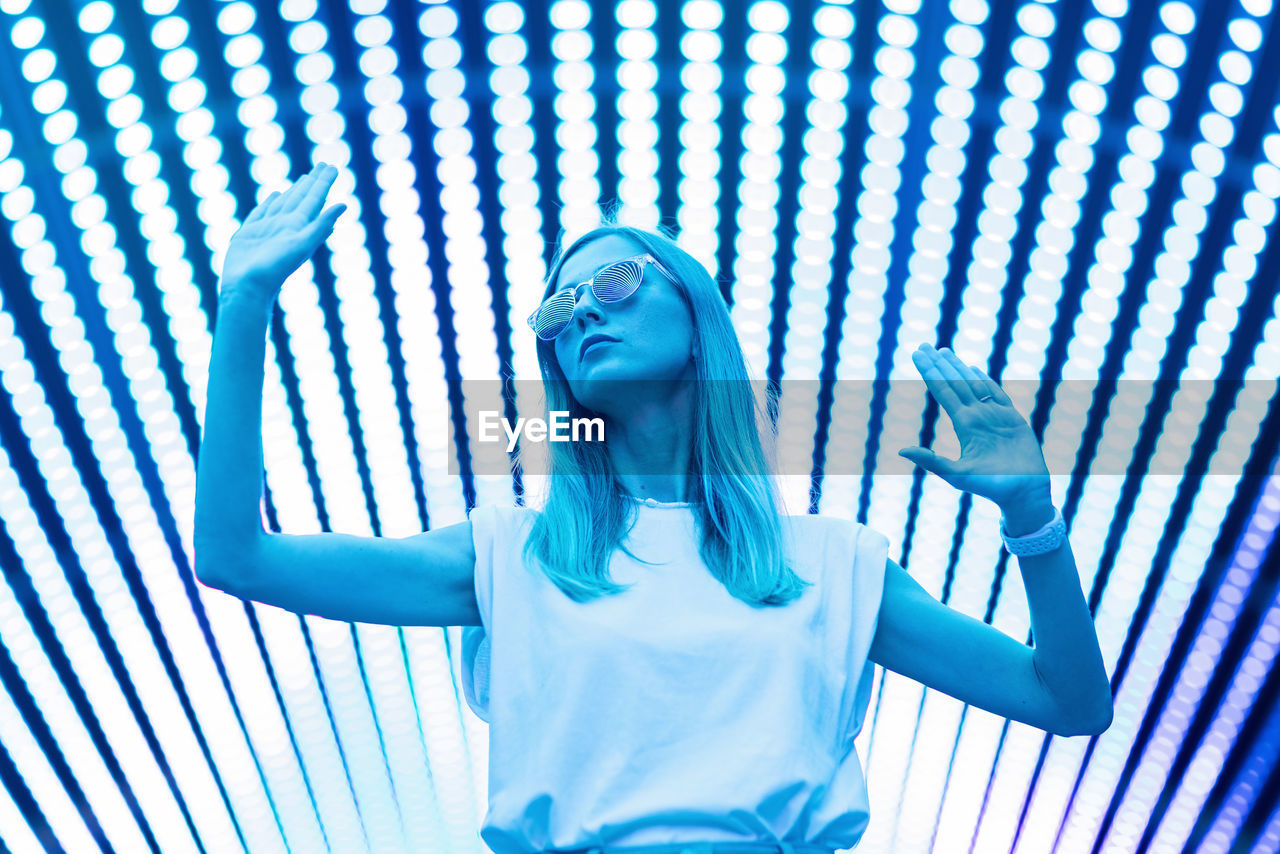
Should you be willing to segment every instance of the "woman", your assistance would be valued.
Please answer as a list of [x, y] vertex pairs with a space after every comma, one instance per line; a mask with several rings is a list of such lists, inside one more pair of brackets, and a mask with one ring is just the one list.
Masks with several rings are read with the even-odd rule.
[[873, 662], [995, 714], [1064, 735], [1101, 733], [1111, 722], [1111, 695], [1096, 636], [1034, 434], [995, 382], [946, 351], [923, 346], [913, 357], [929, 389], [955, 423], [963, 454], [956, 462], [913, 447], [900, 453], [958, 488], [995, 501], [1004, 511], [1002, 532], [1023, 573], [1036, 648], [937, 602], [888, 556], [887, 538], [863, 525], [832, 517], [782, 515], [769, 477], [740, 347], [712, 278], [666, 237], [614, 225], [595, 230], [556, 254], [543, 305], [531, 316], [550, 408], [604, 417], [605, 442], [550, 443], [553, 476], [545, 509], [485, 506], [465, 522], [403, 539], [265, 533], [260, 523], [260, 409], [265, 325], [278, 288], [329, 234], [343, 206], [322, 209], [337, 170], [321, 164], [286, 191], [260, 203], [231, 241], [224, 265], [196, 502], [196, 571], [202, 581], [237, 596], [334, 619], [400, 625], [464, 625], [464, 687], [471, 706], [490, 723], [490, 804], [481, 836], [498, 853], [578, 850], [831, 850], [854, 846], [869, 821], [866, 790], [853, 742], [867, 709]]

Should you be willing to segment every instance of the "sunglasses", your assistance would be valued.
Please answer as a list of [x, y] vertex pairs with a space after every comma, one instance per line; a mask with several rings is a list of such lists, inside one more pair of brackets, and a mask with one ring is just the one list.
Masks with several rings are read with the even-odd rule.
[[645, 266], [651, 262], [673, 285], [676, 281], [655, 258], [648, 254], [644, 254], [619, 261], [602, 268], [593, 277], [570, 288], [563, 288], [547, 299], [529, 317], [527, 322], [541, 340], [547, 341], [554, 340], [568, 328], [573, 317], [580, 290], [585, 287], [589, 287], [595, 299], [604, 304], [619, 302], [635, 293], [642, 281]]

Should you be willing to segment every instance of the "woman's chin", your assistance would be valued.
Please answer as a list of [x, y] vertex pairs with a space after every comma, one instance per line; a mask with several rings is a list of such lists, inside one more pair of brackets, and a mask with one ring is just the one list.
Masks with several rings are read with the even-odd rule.
[[630, 361], [616, 358], [602, 353], [589, 355], [585, 361], [577, 365], [576, 379], [581, 382], [611, 383], [624, 382], [645, 377], [642, 367]]
[[[680, 363], [667, 359], [647, 363], [633, 358], [623, 358], [600, 348], [602, 352], [591, 353], [584, 361], [578, 363], [571, 382], [574, 386], [574, 396], [585, 403], [584, 395], [598, 400], [604, 399], [617, 400], [617, 395], [628, 393], [627, 385], [632, 385], [631, 391], [638, 392], [648, 388], [654, 383], [688, 381], [696, 378], [696, 371], [688, 360]], [[577, 386], [583, 387], [580, 394]]]

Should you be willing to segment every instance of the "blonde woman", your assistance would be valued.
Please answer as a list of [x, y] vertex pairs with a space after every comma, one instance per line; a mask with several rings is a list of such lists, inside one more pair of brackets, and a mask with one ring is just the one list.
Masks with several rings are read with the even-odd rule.
[[323, 207], [337, 170], [324, 164], [254, 209], [229, 245], [224, 266], [197, 489], [195, 569], [203, 582], [240, 597], [333, 619], [399, 625], [464, 626], [464, 688], [469, 705], [490, 725], [490, 802], [480, 835], [496, 854], [571, 851], [827, 852], [855, 846], [869, 821], [869, 800], [854, 743], [867, 709], [874, 663], [995, 714], [1063, 735], [1100, 733], [1111, 723], [1111, 696], [1098, 642], [1035, 435], [996, 382], [947, 351], [923, 346], [913, 357], [930, 391], [954, 422], [963, 452], [954, 462], [913, 447], [900, 453], [954, 486], [994, 501], [1004, 510], [1001, 533], [1023, 572], [1035, 648], [936, 601], [888, 556], [887, 537], [865, 526], [835, 517], [781, 513], [742, 352], [720, 294], [706, 269], [663, 234], [606, 224], [557, 251], [542, 304], [531, 317], [549, 408], [604, 418], [605, 440], [550, 443], [552, 476], [545, 507], [478, 507], [468, 521], [405, 538], [272, 534], [262, 530], [260, 413], [265, 327], [277, 290], [329, 234], [343, 206]]

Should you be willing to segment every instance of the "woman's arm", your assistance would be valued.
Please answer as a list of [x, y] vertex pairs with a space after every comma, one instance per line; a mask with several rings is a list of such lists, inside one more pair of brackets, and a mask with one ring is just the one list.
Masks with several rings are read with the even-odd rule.
[[261, 408], [267, 323], [279, 288], [330, 233], [344, 206], [322, 207], [338, 170], [322, 163], [282, 194], [275, 194], [254, 209], [232, 239], [224, 262], [210, 369], [203, 439], [198, 460], [195, 517], [195, 572], [201, 581], [235, 596], [330, 619], [396, 625], [481, 625], [474, 589], [475, 554], [469, 520], [404, 538], [362, 537], [339, 533], [267, 534], [261, 523], [262, 469]]
[[254, 552], [265, 533], [260, 515], [262, 488], [261, 396], [263, 385], [266, 329], [277, 294], [290, 274], [311, 256], [329, 233], [345, 206], [339, 205], [320, 212], [338, 170], [319, 164], [283, 193], [275, 193], [254, 208], [231, 240], [224, 258], [209, 373], [204, 429], [198, 458], [194, 526], [196, 574], [207, 583], [214, 583], [239, 571], [237, 564]]
[[[971, 617], [945, 607], [926, 593], [903, 569], [890, 560], [871, 657], [884, 666], [986, 710], [1063, 735], [1097, 734], [1109, 727], [1113, 712], [1110, 687], [1093, 622], [1083, 595], [1078, 570], [1067, 540], [1051, 553], [1018, 557], [1030, 612], [1034, 649]], [[962, 446], [959, 460], [949, 460], [920, 447], [904, 448], [898, 453], [961, 490], [987, 498], [1002, 508], [1007, 534], [1014, 538], [1034, 531], [1053, 517], [1049, 473], [1035, 434], [998, 383], [945, 348], [938, 350], [926, 344], [912, 354], [929, 390], [950, 417]]]
[[[1064, 539], [1063, 545], [1048, 554], [1017, 556], [1029, 609], [1035, 650], [1033, 660], [1041, 682], [1068, 719], [1087, 722], [1086, 732], [1093, 734], [1103, 732], [1110, 726], [1113, 710], [1111, 690], [1093, 620], [1083, 593], [1078, 569], [1069, 541]], [[1019, 537], [1037, 530], [1053, 518], [1055, 512], [1047, 488], [1042, 499], [1023, 502], [1004, 511], [1004, 525], [1009, 537]]]
[[210, 363], [203, 435], [198, 457], [194, 530], [196, 573], [208, 585], [232, 574], [233, 563], [256, 548], [257, 541], [265, 535], [260, 514], [262, 483], [261, 397], [264, 377], [265, 335], [273, 300], [224, 285], [220, 295]]
[[[1051, 553], [1017, 558], [1027, 593], [1035, 644], [1034, 649], [975, 618], [941, 604], [924, 590], [902, 567], [889, 559], [877, 627], [869, 657], [878, 664], [986, 711], [1065, 736], [1102, 733], [1111, 724], [1112, 710], [1110, 687], [1069, 542]], [[1027, 513], [1032, 522], [1021, 523], [1006, 515], [1006, 528], [1012, 537], [1030, 532], [1052, 516], [1052, 508], [1042, 509], [1044, 520]]]
[[263, 529], [259, 507], [262, 491], [261, 391], [264, 377], [265, 333], [272, 303], [249, 291], [239, 291], [225, 280], [212, 352], [204, 434], [198, 462], [195, 533], [195, 573], [202, 582], [232, 595], [293, 611], [337, 620], [394, 625], [481, 625], [474, 589], [475, 556], [469, 520], [404, 538], [362, 537], [339, 533], [269, 534]]

